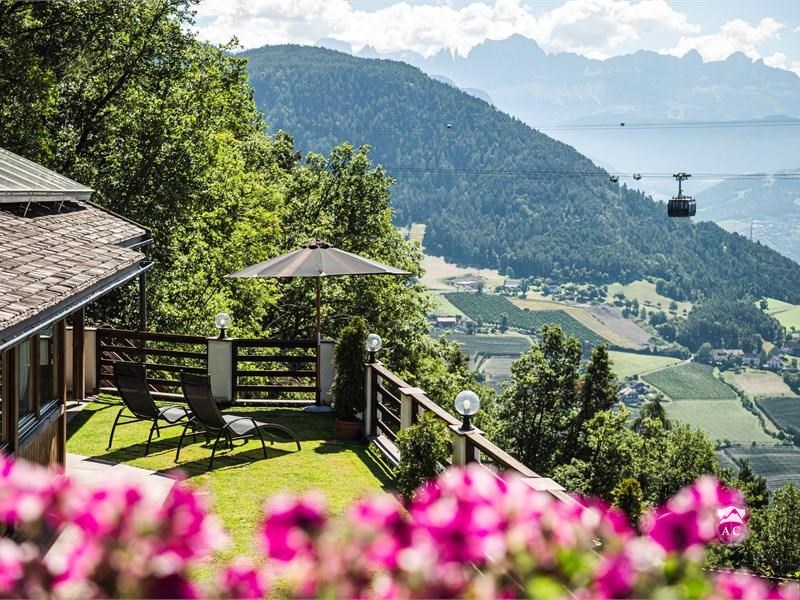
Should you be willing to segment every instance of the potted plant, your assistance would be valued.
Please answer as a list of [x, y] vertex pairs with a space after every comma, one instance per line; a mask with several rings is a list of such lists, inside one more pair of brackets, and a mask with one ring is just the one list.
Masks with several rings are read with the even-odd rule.
[[356, 416], [363, 412], [365, 404], [365, 374], [367, 325], [363, 318], [355, 317], [341, 331], [335, 350], [336, 373], [332, 390], [334, 400], [336, 435], [339, 440], [356, 440], [362, 436], [362, 421]]

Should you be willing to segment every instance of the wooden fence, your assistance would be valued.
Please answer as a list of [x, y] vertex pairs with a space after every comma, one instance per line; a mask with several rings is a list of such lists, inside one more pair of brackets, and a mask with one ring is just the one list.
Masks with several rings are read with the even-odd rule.
[[[310, 404], [316, 400], [317, 347], [315, 340], [227, 339], [231, 346], [231, 355], [222, 362], [230, 362], [231, 396], [227, 401], [252, 402], [264, 402], [277, 401], [290, 404]], [[98, 328], [96, 335], [96, 379], [98, 392], [116, 393], [112, 364], [119, 363], [142, 364], [147, 367], [148, 383], [155, 398], [177, 400], [182, 399], [179, 372], [205, 374], [209, 372], [209, 354], [208, 339], [204, 337], [106, 328]]]
[[453, 453], [449, 465], [463, 465], [477, 462], [499, 476], [506, 471], [516, 472], [532, 488], [545, 491], [566, 502], [575, 502], [560, 485], [548, 478], [542, 477], [484, 437], [479, 430], [461, 431], [461, 421], [429, 398], [423, 390], [411, 386], [377, 362], [367, 364], [365, 430], [366, 437], [375, 442], [377, 447], [390, 462], [396, 463], [400, 457], [396, 442], [398, 432], [419, 422], [420, 415], [427, 411], [432, 413], [450, 429], [453, 446]]
[[128, 363], [143, 364], [147, 369], [148, 382], [156, 398], [178, 398], [181, 393], [179, 378], [179, 372], [206, 374], [208, 369], [208, 345], [206, 337], [102, 328], [98, 328], [96, 334], [96, 379], [98, 391], [114, 393], [116, 389], [112, 371], [114, 363]]
[[309, 403], [315, 399], [318, 392], [316, 385], [317, 347], [315, 340], [240, 340], [233, 340], [233, 393], [234, 401], [259, 401], [279, 400], [300, 403]]

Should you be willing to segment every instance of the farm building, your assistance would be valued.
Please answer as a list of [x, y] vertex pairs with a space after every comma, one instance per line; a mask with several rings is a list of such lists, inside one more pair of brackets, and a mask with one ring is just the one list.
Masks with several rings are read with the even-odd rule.
[[[72, 356], [83, 357], [83, 327], [85, 306], [131, 280], [140, 278], [140, 290], [144, 290], [144, 275], [150, 265], [141, 249], [152, 242], [150, 232], [138, 225], [89, 203], [93, 190], [0, 148], [0, 321], [0, 451], [44, 464], [63, 463], [65, 450], [65, 410], [69, 380], [79, 382], [72, 394], [81, 398], [84, 379], [83, 360], [72, 360]], [[67, 331], [67, 319], [71, 319], [76, 336]]]
[[711, 356], [714, 361], [724, 361], [730, 359], [741, 359], [745, 356], [743, 350], [739, 349], [729, 349], [722, 348], [718, 349], [711, 349]]
[[443, 316], [441, 317], [436, 317], [435, 325], [440, 328], [451, 329], [455, 329], [459, 322], [459, 318], [456, 316]]

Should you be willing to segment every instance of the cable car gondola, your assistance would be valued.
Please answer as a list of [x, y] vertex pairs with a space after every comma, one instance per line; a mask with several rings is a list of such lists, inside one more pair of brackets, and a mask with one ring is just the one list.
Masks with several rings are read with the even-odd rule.
[[672, 198], [668, 202], [667, 211], [669, 217], [677, 217], [682, 218], [695, 216], [696, 212], [696, 200], [692, 197], [683, 195], [682, 190], [682, 182], [692, 176], [682, 172], [672, 175], [677, 179], [679, 186], [678, 195]]

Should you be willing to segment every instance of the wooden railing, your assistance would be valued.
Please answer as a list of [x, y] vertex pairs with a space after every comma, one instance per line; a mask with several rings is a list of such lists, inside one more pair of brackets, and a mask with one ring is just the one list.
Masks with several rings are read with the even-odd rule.
[[233, 401], [262, 400], [274, 400], [293, 401], [303, 403], [315, 400], [317, 391], [316, 384], [317, 348], [315, 340], [250, 340], [238, 339], [233, 341]]
[[206, 374], [208, 365], [208, 345], [206, 337], [102, 328], [98, 328], [96, 334], [96, 381], [99, 392], [116, 392], [113, 374], [113, 363], [129, 363], [142, 364], [147, 367], [148, 383], [155, 398], [179, 399], [181, 393], [179, 377], [179, 372]]
[[390, 462], [395, 463], [401, 458], [395, 442], [400, 431], [417, 423], [421, 414], [431, 412], [449, 428], [453, 444], [453, 452], [449, 465], [463, 465], [470, 463], [479, 463], [498, 476], [507, 471], [513, 471], [534, 489], [545, 491], [566, 502], [575, 502], [560, 485], [548, 478], [541, 476], [484, 437], [479, 430], [461, 431], [461, 421], [428, 397], [423, 390], [411, 386], [378, 362], [367, 364], [366, 387], [365, 436], [372, 441]]

